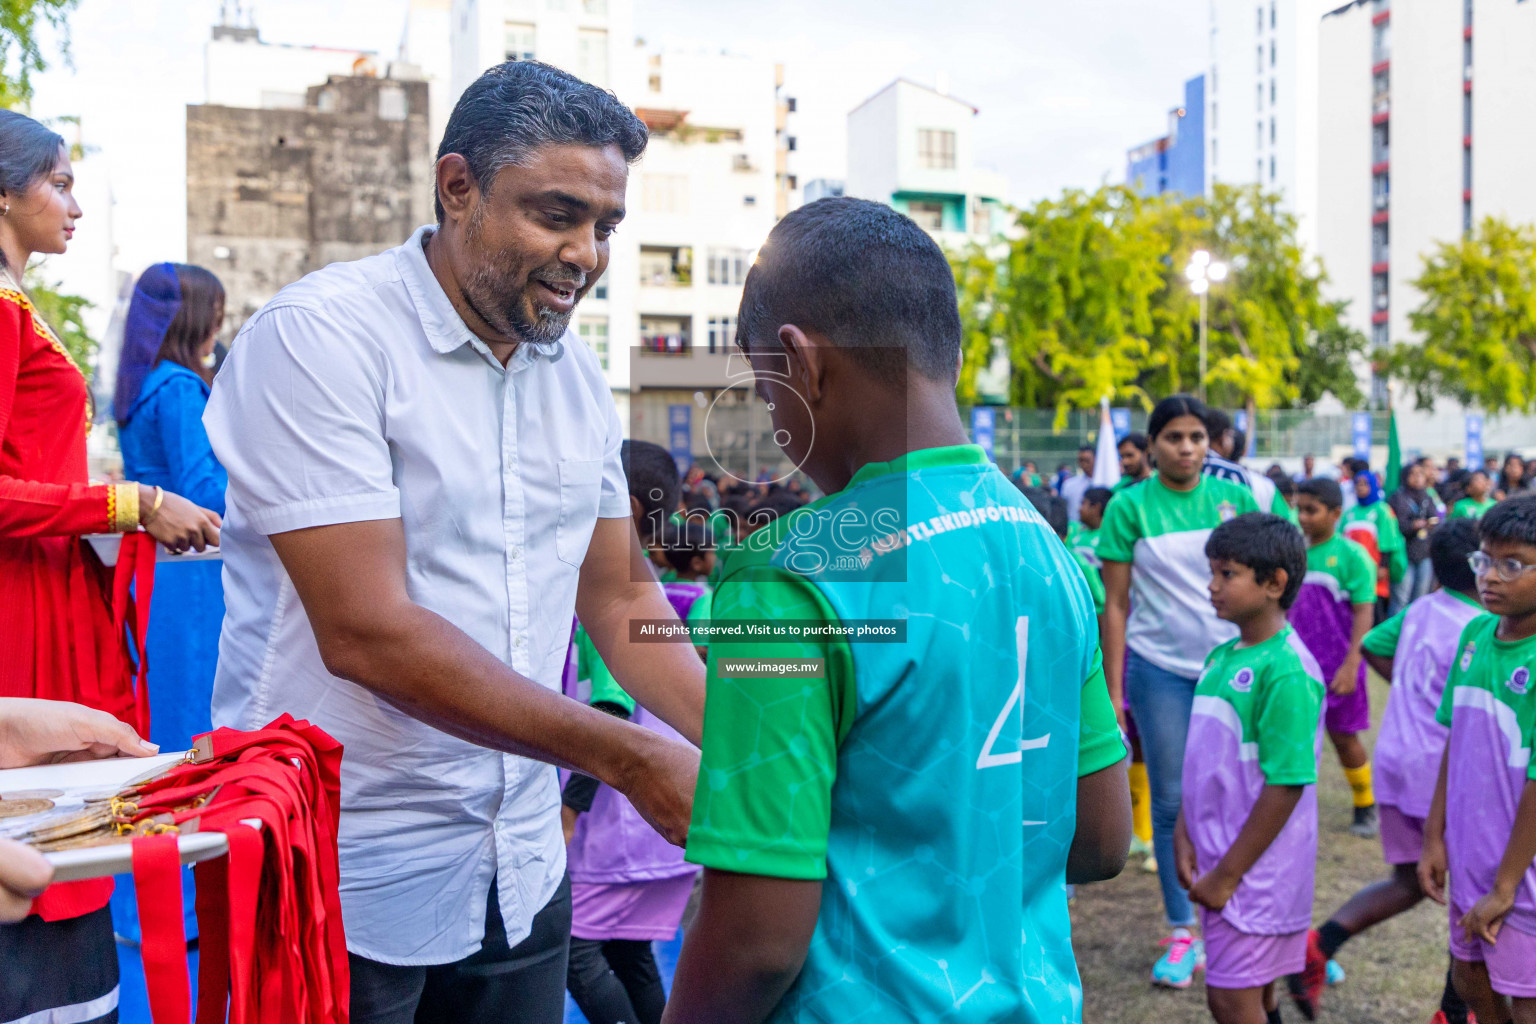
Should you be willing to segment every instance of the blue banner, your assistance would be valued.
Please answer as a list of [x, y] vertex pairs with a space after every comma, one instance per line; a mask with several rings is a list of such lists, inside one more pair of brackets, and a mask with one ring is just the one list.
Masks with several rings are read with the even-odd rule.
[[1247, 410], [1238, 410], [1234, 417], [1234, 425], [1236, 429], [1243, 432], [1245, 439], [1245, 451], [1238, 454], [1237, 458], [1250, 457], [1255, 453], [1256, 444], [1253, 430], [1249, 426]]
[[1125, 438], [1131, 431], [1131, 411], [1127, 408], [1112, 408], [1111, 413], [1111, 420], [1114, 430], [1117, 443]]
[[1368, 460], [1371, 452], [1372, 432], [1372, 415], [1367, 412], [1354, 413], [1352, 419], [1353, 449], [1354, 457]]
[[973, 407], [971, 417], [972, 439], [974, 443], [982, 447], [989, 459], [994, 458], [994, 422], [995, 410], [990, 407]]
[[1482, 466], [1484, 460], [1483, 439], [1483, 416], [1479, 414], [1467, 414], [1465, 418], [1465, 467], [1470, 470]]
[[686, 404], [676, 404], [668, 406], [669, 431], [669, 451], [677, 465], [679, 474], [685, 474], [692, 462], [691, 425], [692, 406]]

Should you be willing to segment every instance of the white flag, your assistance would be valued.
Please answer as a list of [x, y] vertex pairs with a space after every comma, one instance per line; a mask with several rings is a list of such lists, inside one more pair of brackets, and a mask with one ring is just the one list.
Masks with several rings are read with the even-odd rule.
[[1092, 477], [1092, 486], [1099, 487], [1112, 488], [1120, 482], [1122, 476], [1119, 463], [1117, 442], [1111, 415], [1108, 396], [1101, 398], [1101, 419], [1096, 449], [1094, 471]]

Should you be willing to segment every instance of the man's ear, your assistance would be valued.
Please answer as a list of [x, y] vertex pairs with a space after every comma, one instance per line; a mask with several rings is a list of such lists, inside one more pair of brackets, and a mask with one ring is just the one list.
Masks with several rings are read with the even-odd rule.
[[813, 337], [794, 325], [787, 324], [779, 327], [778, 338], [788, 361], [788, 373], [791, 380], [799, 382], [798, 389], [806, 401], [813, 404], [821, 399], [827, 367], [826, 362], [825, 339]]
[[466, 220], [481, 197], [480, 189], [463, 156], [457, 153], [447, 153], [437, 161], [434, 168], [437, 197], [443, 206], [445, 219]]

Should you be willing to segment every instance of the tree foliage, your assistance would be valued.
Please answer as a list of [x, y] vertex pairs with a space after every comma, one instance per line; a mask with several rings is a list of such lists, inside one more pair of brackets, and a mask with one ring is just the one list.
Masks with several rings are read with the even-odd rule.
[[1055, 406], [1062, 418], [1069, 409], [1092, 407], [1104, 396], [1149, 406], [1157, 395], [1197, 388], [1199, 303], [1182, 274], [1192, 252], [1204, 248], [1230, 264], [1231, 276], [1209, 293], [1207, 390], [1214, 403], [1277, 408], [1313, 402], [1330, 391], [1347, 404], [1362, 402], [1349, 359], [1365, 350], [1366, 338], [1341, 322], [1343, 305], [1322, 298], [1322, 270], [1308, 267], [1296, 239], [1296, 223], [1273, 194], [1218, 184], [1210, 197], [1141, 197], [1124, 186], [1105, 186], [1092, 193], [1072, 190], [1017, 212], [1012, 240], [989, 248], [974, 247], [953, 256], [965, 336], [966, 360], [960, 383], [962, 400], [975, 400], [975, 368], [985, 364], [995, 338], [1002, 339], [1012, 361], [1011, 402], [1029, 406]]
[[68, 61], [67, 18], [78, 5], [79, 0], [0, 0], [0, 106], [11, 108], [27, 105], [33, 94], [32, 76], [47, 69], [49, 65], [43, 54], [37, 35], [40, 24], [47, 24], [57, 33], [61, 56]]
[[1440, 244], [1426, 259], [1422, 275], [1413, 283], [1425, 300], [1409, 317], [1417, 340], [1396, 346], [1388, 358], [1393, 376], [1409, 385], [1420, 408], [1428, 408], [1436, 397], [1445, 397], [1492, 412], [1536, 412], [1536, 227], [1515, 227], [1500, 219], [1486, 218], [1472, 234], [1453, 242]]

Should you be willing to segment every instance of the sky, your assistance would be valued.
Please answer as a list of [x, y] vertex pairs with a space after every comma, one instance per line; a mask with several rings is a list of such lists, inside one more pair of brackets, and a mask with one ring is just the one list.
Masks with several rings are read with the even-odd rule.
[[[1165, 131], [1168, 110], [1181, 102], [1183, 80], [1199, 73], [1205, 61], [1205, 3], [1191, 0], [774, 0], [635, 0], [635, 33], [651, 46], [721, 49], [786, 63], [786, 92], [799, 102], [791, 129], [799, 141], [792, 168], [802, 181], [844, 173], [847, 112], [897, 76], [938, 86], [979, 108], [976, 136], [979, 162], [1005, 175], [1010, 199], [1021, 204], [1071, 188], [1123, 180], [1125, 150]], [[33, 113], [41, 117], [81, 116], [80, 136], [92, 155], [80, 165], [78, 192], [86, 215], [71, 252], [49, 260], [43, 272], [98, 303], [97, 318], [105, 318], [100, 268], [114, 246], [123, 266], [185, 256], [185, 105], [203, 101], [204, 43], [219, 11], [219, 0], [82, 0], [71, 20], [72, 68], [59, 63], [38, 79]], [[266, 41], [374, 50], [387, 60], [398, 51], [407, 0], [260, 0], [255, 19]], [[115, 206], [109, 233], [102, 212], [110, 197]]]

